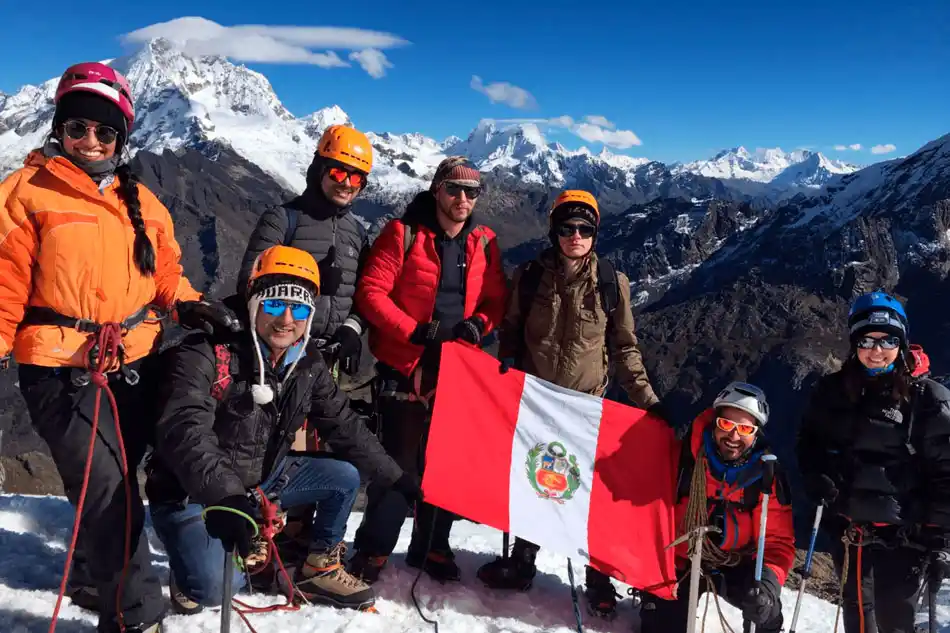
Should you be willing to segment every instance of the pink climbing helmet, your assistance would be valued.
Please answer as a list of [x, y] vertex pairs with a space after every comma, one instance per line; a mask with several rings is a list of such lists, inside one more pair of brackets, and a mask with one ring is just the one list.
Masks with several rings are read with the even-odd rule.
[[127, 79], [120, 73], [114, 69], [104, 64], [96, 62], [86, 62], [73, 65], [66, 69], [58, 84], [53, 103], [58, 104], [61, 98], [68, 93], [79, 91], [91, 92], [107, 99], [116, 105], [123, 114], [127, 121], [129, 131], [132, 128], [135, 116], [130, 87]]

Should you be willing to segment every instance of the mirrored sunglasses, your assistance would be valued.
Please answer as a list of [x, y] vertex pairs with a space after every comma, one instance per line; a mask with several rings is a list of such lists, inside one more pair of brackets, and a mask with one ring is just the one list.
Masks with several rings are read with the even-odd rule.
[[355, 171], [351, 171], [338, 167], [330, 167], [327, 172], [329, 176], [334, 182], [342, 184], [346, 182], [349, 186], [356, 187], [362, 187], [366, 181], [366, 175], [361, 172]]
[[900, 338], [896, 336], [892, 336], [881, 338], [876, 338], [868, 336], [864, 336], [856, 342], [856, 347], [869, 350], [879, 346], [882, 350], [892, 350], [898, 348], [900, 345]]
[[719, 429], [726, 433], [730, 433], [733, 429], [737, 429], [738, 435], [748, 437], [756, 434], [758, 430], [758, 425], [747, 423], [739, 423], [723, 417], [716, 417], [716, 424]]
[[458, 197], [463, 191], [468, 199], [475, 199], [481, 194], [481, 187], [476, 187], [460, 185], [456, 183], [446, 183], [444, 187], [447, 194], [453, 197]]
[[85, 122], [73, 119], [74, 120], [67, 120], [64, 124], [64, 131], [71, 139], [78, 140], [85, 138], [90, 129], [94, 130], [96, 137], [100, 143], [107, 145], [116, 141], [119, 132], [114, 128], [110, 126], [101, 124], [94, 126], [89, 126]]
[[270, 316], [278, 317], [283, 316], [289, 307], [291, 311], [291, 314], [294, 320], [305, 320], [310, 316], [312, 309], [309, 305], [277, 299], [269, 299], [262, 302], [261, 305], [264, 313]]
[[571, 224], [565, 223], [559, 225], [556, 230], [558, 236], [566, 238], [571, 237], [576, 232], [583, 238], [589, 238], [593, 236], [595, 232], [595, 227], [585, 223], [579, 224]]

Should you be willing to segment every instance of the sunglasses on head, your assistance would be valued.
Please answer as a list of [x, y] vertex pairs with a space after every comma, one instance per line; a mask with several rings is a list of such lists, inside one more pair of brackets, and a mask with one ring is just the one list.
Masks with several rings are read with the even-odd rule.
[[726, 433], [730, 433], [734, 429], [736, 429], [739, 435], [747, 437], [757, 434], [758, 426], [750, 423], [739, 423], [724, 417], [716, 417], [716, 424], [719, 429]]
[[463, 191], [468, 199], [475, 199], [481, 194], [481, 187], [466, 186], [455, 183], [446, 183], [444, 186], [447, 194], [453, 197], [458, 197]]
[[264, 313], [271, 316], [278, 317], [283, 316], [288, 308], [290, 308], [293, 319], [298, 321], [305, 320], [310, 316], [312, 309], [309, 305], [291, 302], [279, 299], [269, 299], [262, 302], [261, 305]]
[[356, 187], [362, 187], [366, 181], [366, 175], [361, 172], [355, 171], [351, 171], [338, 167], [330, 167], [327, 172], [329, 176], [334, 182], [342, 184], [346, 182], [349, 186]]
[[116, 141], [119, 132], [114, 128], [110, 126], [102, 124], [91, 126], [82, 121], [73, 119], [65, 122], [63, 128], [65, 133], [71, 138], [75, 140], [79, 140], [85, 138], [90, 129], [94, 130], [96, 137], [100, 143], [107, 145]]
[[558, 235], [565, 238], [571, 237], [576, 232], [583, 238], [589, 238], [593, 236], [595, 232], [595, 227], [585, 223], [579, 224], [569, 224], [565, 223], [558, 226], [556, 230]]
[[857, 348], [869, 350], [879, 346], [883, 350], [892, 350], [898, 348], [900, 345], [900, 338], [896, 336], [892, 336], [880, 338], [876, 338], [868, 336], [864, 336], [855, 343]]

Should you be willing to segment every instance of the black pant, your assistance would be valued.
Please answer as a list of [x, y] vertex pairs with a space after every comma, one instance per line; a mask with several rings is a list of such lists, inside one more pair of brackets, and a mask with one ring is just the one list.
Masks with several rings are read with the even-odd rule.
[[[850, 546], [848, 573], [844, 589], [842, 613], [845, 633], [862, 633], [860, 625], [857, 586], [860, 579], [864, 616], [864, 633], [913, 633], [919, 592], [922, 588], [926, 553], [921, 550], [907, 547], [883, 548], [875, 544], [863, 547], [860, 571], [857, 562], [858, 547]], [[844, 549], [839, 532], [832, 536], [832, 555], [839, 580], [844, 558]]]
[[[424, 459], [430, 413], [421, 403], [380, 396], [379, 405], [382, 446], [404, 471], [420, 476], [424, 469]], [[360, 552], [372, 556], [388, 556], [393, 552], [410, 507], [402, 494], [389, 488], [371, 483], [367, 490], [367, 504], [363, 520], [355, 535], [354, 548]], [[419, 503], [415, 509], [415, 519], [409, 551], [416, 554], [424, 554], [431, 540], [431, 551], [441, 552], [449, 551], [449, 536], [454, 519], [453, 514], [426, 503]]]
[[[672, 601], [661, 599], [647, 593], [643, 593], [640, 611], [641, 624], [640, 633], [683, 633], [687, 630], [688, 618], [697, 616], [689, 613], [689, 589], [690, 577], [688, 573], [678, 586], [678, 598]], [[750, 559], [735, 567], [724, 567], [713, 572], [711, 576], [720, 599], [724, 599], [734, 606], [741, 608], [741, 603], [748, 591], [754, 584], [754, 562]], [[780, 599], [774, 606], [769, 619], [765, 624], [757, 626], [757, 633], [780, 633], [783, 623]], [[699, 595], [704, 594], [708, 587], [706, 578], [700, 578]], [[715, 605], [710, 605], [709, 617], [717, 618]], [[743, 631], [748, 631], [750, 627], [749, 621], [743, 621]]]
[[[111, 633], [118, 630], [116, 596], [123, 569], [127, 504], [114, 421], [107, 395], [102, 393], [98, 429], [80, 525], [78, 546], [85, 554], [89, 574], [99, 592], [100, 608], [99, 631]], [[160, 619], [165, 605], [159, 580], [152, 570], [148, 541], [143, 532], [145, 514], [135, 472], [153, 436], [156, 418], [155, 388], [159, 380], [157, 356], [129, 364], [142, 375], [137, 386], [130, 386], [116, 374], [111, 374], [109, 383], [116, 398], [131, 484], [131, 552], [126, 581], [123, 587], [121, 607], [126, 625], [154, 623]], [[47, 444], [62, 480], [67, 498], [76, 508], [81, 490], [95, 405], [96, 388], [92, 383], [77, 388], [70, 380], [79, 370], [46, 368], [32, 365], [19, 365], [20, 387], [34, 427]]]

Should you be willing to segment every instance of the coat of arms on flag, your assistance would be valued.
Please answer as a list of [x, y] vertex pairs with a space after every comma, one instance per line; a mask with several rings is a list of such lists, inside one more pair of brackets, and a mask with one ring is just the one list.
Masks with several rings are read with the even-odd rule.
[[[672, 430], [661, 420], [635, 408], [564, 388], [513, 369], [501, 375], [498, 361], [486, 352], [457, 343], [444, 343], [426, 455], [423, 491], [427, 502], [464, 517], [526, 539], [546, 549], [578, 559], [619, 580], [662, 597], [672, 598], [675, 581], [673, 550], [664, 548], [675, 538], [673, 513], [678, 446]], [[458, 468], [458, 446], [479, 446], [465, 455], [466, 468]], [[477, 485], [473, 485], [470, 473], [478, 473]]]

